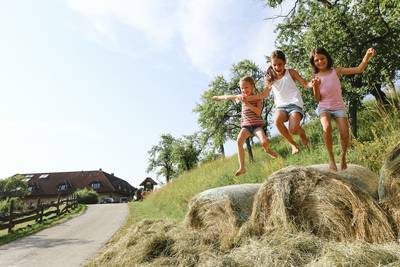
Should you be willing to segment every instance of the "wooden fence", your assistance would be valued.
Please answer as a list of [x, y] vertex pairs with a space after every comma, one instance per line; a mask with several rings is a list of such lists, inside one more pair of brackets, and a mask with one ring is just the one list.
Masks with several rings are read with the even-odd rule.
[[[16, 212], [14, 209], [14, 201], [11, 201], [8, 216], [0, 216], [0, 230], [4, 229], [8, 229], [9, 234], [11, 232], [13, 227], [19, 224], [34, 220], [39, 223], [43, 223], [43, 217], [46, 217], [55, 214], [52, 218], [59, 216], [68, 212], [70, 212], [70, 209], [75, 209], [78, 205], [77, 198], [75, 194], [63, 200], [59, 197], [58, 198], [57, 203], [46, 204], [42, 204], [39, 198], [35, 209], [21, 212]], [[47, 210], [53, 207], [57, 209], [54, 210]], [[65, 204], [65, 206], [61, 209], [59, 208]]]

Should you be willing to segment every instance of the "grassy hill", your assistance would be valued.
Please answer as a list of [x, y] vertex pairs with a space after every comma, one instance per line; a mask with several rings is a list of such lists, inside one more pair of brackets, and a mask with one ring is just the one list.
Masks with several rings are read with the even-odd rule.
[[[247, 173], [236, 178], [233, 174], [238, 167], [237, 155], [207, 163], [174, 179], [160, 190], [154, 192], [146, 198], [144, 202], [134, 203], [132, 207], [136, 221], [147, 219], [171, 219], [177, 221], [181, 221], [186, 213], [188, 201], [196, 194], [207, 189], [231, 184], [254, 183], [262, 183], [269, 174], [286, 166], [293, 165], [307, 165], [323, 163], [327, 163], [326, 149], [322, 137], [322, 129], [318, 120], [314, 120], [305, 126], [306, 131], [311, 143], [311, 149], [304, 149], [297, 155], [291, 156], [289, 145], [280, 137], [276, 137], [271, 140], [271, 147], [279, 152], [282, 157], [277, 159], [272, 159], [267, 156], [260, 146], [256, 146], [254, 153], [255, 162], [247, 164]], [[348, 162], [368, 167], [373, 171], [378, 172], [387, 153], [400, 139], [400, 118], [398, 110], [388, 114], [377, 107], [374, 102], [369, 102], [359, 115], [359, 135], [357, 140], [353, 138], [351, 147], [348, 154]], [[340, 148], [337, 130], [333, 130], [335, 143], [334, 148], [338, 155]]]
[[[322, 131], [319, 121], [315, 120], [305, 126], [306, 132], [311, 142], [311, 148], [302, 150], [298, 155], [291, 155], [288, 144], [280, 137], [273, 138], [270, 145], [283, 156], [277, 159], [271, 159], [265, 154], [260, 146], [256, 146], [254, 153], [255, 162], [247, 165], [247, 173], [239, 177], [233, 175], [238, 165], [236, 155], [225, 159], [206, 163], [172, 180], [169, 184], [147, 196], [144, 202], [130, 203], [130, 216], [125, 226], [113, 238], [105, 250], [89, 266], [167, 266], [171, 265], [196, 266], [200, 261], [202, 266], [254, 266], [262, 263], [277, 266], [295, 266], [308, 264], [314, 266], [344, 265], [349, 266], [374, 266], [389, 263], [400, 264], [400, 246], [396, 244], [377, 245], [365, 243], [342, 243], [322, 240], [308, 233], [300, 233], [294, 236], [287, 233], [279, 233], [259, 239], [251, 237], [247, 240], [228, 248], [223, 248], [213, 237], [201, 232], [185, 230], [181, 224], [187, 211], [188, 202], [194, 195], [207, 189], [231, 184], [254, 183], [261, 183], [273, 172], [289, 165], [307, 165], [327, 162], [326, 150], [322, 138]], [[352, 139], [348, 155], [348, 162], [365, 166], [378, 173], [386, 154], [400, 141], [400, 114], [398, 110], [386, 112], [378, 108], [374, 102], [370, 102], [359, 112], [359, 139]], [[337, 156], [339, 151], [339, 140], [335, 129], [335, 149]]]

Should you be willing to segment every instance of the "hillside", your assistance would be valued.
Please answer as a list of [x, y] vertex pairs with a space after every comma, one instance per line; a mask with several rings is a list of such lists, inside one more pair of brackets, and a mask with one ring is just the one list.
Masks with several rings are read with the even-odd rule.
[[[102, 254], [89, 265], [94, 266], [109, 266], [142, 265], [157, 266], [164, 265], [195, 266], [200, 262], [202, 266], [252, 266], [266, 263], [277, 266], [305, 265], [324, 266], [333, 264], [340, 265], [361, 265], [371, 266], [389, 263], [400, 264], [400, 248], [397, 243], [378, 245], [359, 242], [349, 244], [323, 240], [303, 231], [294, 236], [284, 232], [261, 238], [248, 237], [244, 240], [217, 240], [213, 234], [184, 230], [182, 223], [186, 213], [189, 200], [198, 193], [207, 189], [231, 184], [254, 183], [261, 183], [272, 173], [286, 166], [326, 163], [327, 157], [319, 121], [313, 121], [304, 126], [311, 143], [311, 148], [302, 150], [299, 154], [292, 156], [289, 152], [289, 146], [279, 137], [271, 139], [271, 146], [281, 154], [282, 158], [274, 159], [268, 158], [258, 145], [254, 150], [255, 162], [248, 165], [246, 174], [239, 177], [232, 175], [238, 166], [236, 156], [203, 164], [197, 168], [178, 177], [159, 190], [146, 197], [144, 202], [130, 204], [131, 215], [125, 227], [116, 235]], [[350, 163], [362, 165], [378, 173], [386, 154], [400, 141], [400, 116], [399, 111], [384, 112], [377, 107], [374, 102], [370, 102], [359, 112], [359, 135], [357, 140], [353, 138], [348, 157]], [[335, 152], [339, 151], [337, 132], [335, 129]]]

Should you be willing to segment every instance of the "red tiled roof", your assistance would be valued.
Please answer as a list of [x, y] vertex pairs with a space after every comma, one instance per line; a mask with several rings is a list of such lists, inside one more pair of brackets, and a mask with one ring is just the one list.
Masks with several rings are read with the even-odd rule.
[[[31, 179], [27, 182], [32, 188], [30, 196], [48, 196], [62, 194], [68, 194], [73, 192], [78, 189], [91, 187], [91, 183], [100, 183], [100, 188], [94, 190], [100, 193], [118, 193], [122, 195], [132, 195], [135, 190], [137, 189], [124, 180], [100, 170], [97, 171], [87, 171], [65, 172], [42, 173], [26, 174], [21, 174], [24, 176]], [[66, 190], [60, 190], [60, 185], [66, 185]]]

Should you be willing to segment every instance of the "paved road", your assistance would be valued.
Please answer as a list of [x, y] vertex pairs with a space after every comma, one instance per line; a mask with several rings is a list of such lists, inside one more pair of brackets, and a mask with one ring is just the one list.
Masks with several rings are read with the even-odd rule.
[[0, 246], [0, 267], [4, 266], [11, 267], [15, 266], [22, 267], [26, 266], [33, 267], [47, 267], [59, 267], [80, 266], [95, 255], [96, 253], [124, 223], [128, 212], [128, 207], [125, 202], [124, 204], [112, 204], [90, 205], [85, 213], [64, 223], [57, 225], [39, 232], [35, 234], [2, 246]]

